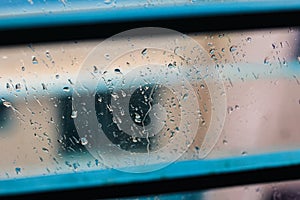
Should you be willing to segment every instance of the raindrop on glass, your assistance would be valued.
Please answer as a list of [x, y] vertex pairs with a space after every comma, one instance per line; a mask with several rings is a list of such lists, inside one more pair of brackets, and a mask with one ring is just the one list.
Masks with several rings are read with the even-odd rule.
[[109, 54], [105, 54], [104, 56], [108, 61], [110, 59], [110, 55]]
[[70, 90], [71, 89], [67, 86], [63, 87], [63, 89], [64, 92], [69, 92]]
[[175, 68], [175, 65], [171, 63], [169, 63], [168, 66], [168, 68], [172, 69]]
[[121, 93], [123, 97], [126, 97], [127, 95], [125, 91], [123, 90], [121, 90]]
[[15, 170], [16, 174], [20, 174], [21, 172], [21, 168], [20, 167], [16, 167]]
[[12, 106], [12, 104], [11, 103], [7, 101], [3, 101], [3, 105], [8, 108]]
[[184, 94], [182, 98], [183, 100], [187, 100], [188, 96], [187, 92], [186, 94]]
[[18, 93], [21, 89], [21, 84], [19, 83], [17, 83], [15, 87], [15, 88]]
[[32, 56], [32, 63], [34, 64], [38, 64], [38, 61], [36, 57], [34, 56]]
[[143, 49], [141, 53], [142, 55], [146, 55], [147, 53], [147, 48], [146, 48], [144, 49]]
[[119, 68], [117, 68], [115, 69], [114, 70], [115, 73], [119, 73], [120, 75], [121, 71]]
[[228, 114], [231, 114], [233, 111], [234, 110], [233, 107], [229, 106], [227, 109]]
[[43, 147], [42, 150], [43, 152], [48, 153], [49, 153], [49, 150], [47, 148]]
[[265, 66], [266, 65], [270, 64], [270, 58], [269, 57], [265, 57], [264, 62]]
[[98, 68], [95, 66], [93, 66], [93, 71], [94, 73], [98, 73]]
[[209, 53], [211, 54], [211, 55], [215, 53], [215, 49], [210, 49]]
[[83, 145], [87, 145], [88, 144], [88, 140], [84, 137], [83, 136], [80, 140], [81, 144]]
[[237, 50], [237, 46], [236, 45], [232, 45], [234, 46], [231, 46], [229, 50], [231, 51], [229, 52], [233, 52]]
[[135, 136], [134, 138], [133, 136], [132, 140], [134, 143], [138, 142], [138, 141]]
[[47, 58], [51, 59], [51, 56], [49, 51], [45, 51], [47, 52], [45, 53]]
[[43, 90], [47, 90], [47, 88], [45, 84], [43, 83], [41, 83]]
[[135, 113], [135, 122], [137, 123], [141, 123], [142, 122], [141, 117], [138, 113]]
[[72, 111], [71, 118], [73, 118], [73, 119], [77, 117], [77, 111]]

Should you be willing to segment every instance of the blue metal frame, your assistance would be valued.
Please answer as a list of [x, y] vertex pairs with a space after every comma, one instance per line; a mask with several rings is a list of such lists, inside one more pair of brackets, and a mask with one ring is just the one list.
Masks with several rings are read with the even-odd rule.
[[104, 170], [82, 172], [66, 174], [51, 175], [5, 180], [0, 180], [0, 196], [24, 194], [29, 193], [44, 192], [55, 191], [57, 192], [69, 189], [87, 188], [94, 187], [103, 187], [113, 185], [117, 186], [122, 184], [141, 183], [164, 180], [171, 180], [181, 178], [185, 178], [198, 177], [210, 175], [217, 175], [235, 172], [243, 172], [281, 167], [300, 165], [300, 150], [292, 151], [273, 153], [258, 155], [234, 157], [228, 158], [205, 160], [183, 161], [174, 163], [165, 168], [157, 171], [146, 173], [127, 173], [112, 169]]
[[[95, 2], [84, 1], [85, 5], [83, 10], [75, 7], [75, 9], [58, 9], [54, 12], [45, 13], [43, 12], [36, 12], [36, 9], [30, 10], [24, 14], [8, 14], [0, 15], [0, 30], [22, 28], [30, 28], [44, 26], [70, 25], [74, 24], [107, 22], [116, 22], [142, 20], [166, 19], [174, 17], [178, 18], [198, 16], [198, 17], [239, 14], [249, 14], [274, 12], [278, 11], [282, 12], [287, 11], [300, 11], [300, 1], [296, 0], [290, 0], [286, 1], [282, 0], [267, 0], [231, 1], [233, 0], [221, 2], [216, 0], [210, 1], [196, 1], [192, 3], [180, 3], [176, 4], [164, 3], [157, 3], [153, 5], [146, 6], [142, 6], [141, 1], [135, 1], [131, 2], [130, 6], [124, 6], [125, 3], [111, 7], [101, 7], [93, 9], [86, 5], [95, 5]], [[56, 4], [51, 4], [50, 9], [55, 10]], [[44, 8], [39, 4], [36, 8], [41, 9]], [[76, 5], [77, 5], [79, 1], [75, 1]]]

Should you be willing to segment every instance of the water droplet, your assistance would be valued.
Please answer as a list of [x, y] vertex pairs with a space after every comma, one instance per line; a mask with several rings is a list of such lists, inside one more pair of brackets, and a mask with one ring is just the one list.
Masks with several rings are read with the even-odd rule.
[[229, 50], [231, 51], [229, 52], [233, 52], [237, 50], [237, 46], [236, 45], [232, 45], [234, 46], [231, 46]]
[[55, 77], [57, 79], [61, 78], [60, 77], [59, 74], [56, 74]]
[[43, 83], [41, 83], [43, 90], [47, 90], [47, 88], [45, 84]]
[[123, 97], [126, 97], [127, 95], [125, 91], [121, 90], [121, 93]]
[[82, 145], [87, 145], [88, 144], [88, 140], [84, 137], [80, 138], [80, 141]]
[[228, 143], [228, 141], [224, 139], [223, 142], [224, 145], [227, 145]]
[[289, 65], [288, 64], [286, 60], [285, 59], [284, 57], [283, 60], [282, 64], [285, 66]]
[[300, 64], [300, 56], [298, 56], [297, 59]]
[[97, 166], [101, 165], [100, 164], [98, 159], [95, 159], [95, 165]]
[[146, 48], [144, 49], [143, 49], [141, 53], [142, 55], [146, 55], [147, 53], [147, 48]]
[[115, 71], [113, 72], [117, 73], [121, 73], [121, 70], [118, 68], [117, 68], [113, 70]]
[[9, 91], [11, 88], [9, 83], [6, 83], [6, 87]]
[[77, 161], [76, 163], [72, 163], [74, 164], [72, 165], [74, 170], [75, 170], [76, 172], [80, 165]]
[[248, 153], [245, 151], [244, 150], [241, 154], [244, 156], [246, 156]]
[[104, 56], [108, 61], [110, 59], [110, 55], [109, 54], [105, 54]]
[[73, 119], [77, 117], [77, 111], [72, 111], [71, 115], [71, 119], [72, 117]]
[[251, 37], [247, 37], [246, 40], [246, 41], [250, 43], [252, 40], [252, 38]]
[[65, 161], [65, 165], [69, 166], [67, 167], [72, 167], [71, 163], [69, 161]]
[[119, 96], [118, 94], [113, 92], [112, 94], [111, 92], [111, 96], [112, 96], [114, 100], [116, 100], [120, 97]]
[[228, 114], [231, 114], [233, 111], [234, 110], [233, 107], [229, 106], [227, 109]]
[[21, 168], [20, 167], [16, 167], [15, 170], [16, 174], [20, 174], [21, 172]]
[[49, 150], [47, 148], [43, 147], [42, 150], [43, 152], [48, 153], [49, 153]]
[[10, 108], [12, 106], [11, 102], [5, 101], [3, 101], [3, 105], [8, 108]]
[[18, 93], [21, 89], [21, 84], [19, 83], [17, 83], [15, 87], [15, 88]]
[[71, 89], [67, 86], [63, 87], [63, 89], [64, 92], [69, 92], [70, 90]]
[[98, 73], [98, 68], [95, 66], [93, 66], [93, 71], [94, 73]]
[[138, 142], [138, 141], [135, 136], [134, 138], [133, 136], [132, 140], [134, 143]]
[[270, 64], [270, 58], [269, 57], [265, 57], [264, 62], [265, 66], [266, 65]]
[[38, 64], [38, 61], [36, 57], [34, 56], [32, 56], [32, 63], [34, 64]]
[[51, 59], [51, 56], [49, 51], [45, 51], [47, 52], [45, 53], [47, 58]]
[[176, 67], [171, 63], [169, 63], [168, 66], [168, 68], [172, 69], [172, 68]]
[[135, 122], [137, 123], [141, 123], [142, 122], [141, 117], [138, 113], [135, 113]]
[[219, 34], [218, 36], [219, 38], [223, 38], [225, 36], [224, 32], [223, 34]]
[[186, 100], [188, 97], [188, 93], [185, 93], [182, 98], [184, 100]]
[[203, 85], [202, 83], [200, 86], [201, 89], [204, 89], [205, 87], [204, 83]]
[[235, 109], [239, 110], [238, 109], [240, 108], [239, 105], [235, 105]]
[[21, 68], [22, 71], [25, 71], [25, 67], [23, 65]]

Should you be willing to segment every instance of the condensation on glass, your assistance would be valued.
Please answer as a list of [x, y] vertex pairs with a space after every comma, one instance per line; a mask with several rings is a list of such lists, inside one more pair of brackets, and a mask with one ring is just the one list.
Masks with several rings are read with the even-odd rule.
[[[199, 156], [206, 132], [212, 119], [211, 99], [214, 94], [208, 90], [205, 81], [194, 82], [191, 86], [196, 92], [194, 96], [190, 96], [189, 90], [181, 94], [179, 101], [172, 90], [161, 82], [160, 84], [146, 83], [142, 85], [135, 82], [150, 73], [153, 80], [160, 80], [174, 69], [181, 65], [180, 57], [176, 57], [176, 52], [167, 52], [162, 49], [145, 48], [128, 53], [118, 58], [109, 70], [101, 68], [96, 64], [91, 66], [90, 75], [110, 78], [110, 73], [114, 73], [114, 77], [122, 77], [125, 70], [129, 71], [126, 82], [133, 81], [132, 88], [122, 89], [112, 92], [107, 88], [95, 94], [95, 106], [99, 128], [110, 133], [108, 140], [116, 147], [134, 154], [147, 153], [168, 143], [170, 139], [154, 139], [156, 146], [148, 146], [151, 131], [146, 135], [139, 135], [144, 127], [148, 126], [155, 130], [162, 130], [161, 134], [167, 134], [168, 138], [180, 131], [176, 124], [183, 117], [191, 121], [188, 116], [180, 116], [181, 102], [189, 98], [197, 98], [195, 104], [189, 102], [197, 113], [199, 126], [195, 137], [190, 144], [181, 144], [182, 141], [176, 141], [180, 147], [188, 147], [175, 162], [183, 160], [208, 159], [232, 156], [244, 156], [261, 153], [295, 149], [299, 147], [300, 89], [300, 73], [299, 30], [294, 28], [252, 31], [212, 33], [196, 33], [187, 35], [199, 43], [207, 60], [220, 75], [225, 91], [222, 95], [226, 98], [225, 121], [219, 137], [215, 138], [216, 143], [211, 151], [203, 157]], [[91, 154], [94, 139], [89, 134], [88, 119], [85, 123], [86, 135], [78, 133], [75, 122], [80, 116], [86, 107], [83, 101], [79, 110], [74, 109], [72, 102], [77, 91], [74, 90], [81, 67], [90, 53], [103, 40], [83, 41], [66, 42], [12, 46], [1, 46], [0, 51], [0, 96], [1, 100], [0, 111], [0, 179], [50, 174], [70, 173], [110, 168], [102, 159]], [[149, 64], [142, 70], [130, 71], [132, 65], [140, 65], [146, 62]], [[125, 136], [119, 133], [121, 129], [132, 130], [133, 134]], [[180, 86], [181, 78], [167, 84]], [[118, 109], [118, 114], [113, 117], [109, 115], [113, 109]], [[102, 59], [109, 60], [111, 54], [104, 54]], [[124, 103], [116, 99], [131, 97]], [[121, 114], [130, 113], [124, 122]], [[174, 148], [168, 151], [175, 153], [182, 150]], [[182, 124], [189, 132], [189, 124]], [[157, 65], [164, 66], [166, 70], [162, 71]], [[90, 86], [82, 86], [88, 91]], [[136, 126], [128, 126], [129, 121]], [[113, 80], [105, 79], [106, 83]]]

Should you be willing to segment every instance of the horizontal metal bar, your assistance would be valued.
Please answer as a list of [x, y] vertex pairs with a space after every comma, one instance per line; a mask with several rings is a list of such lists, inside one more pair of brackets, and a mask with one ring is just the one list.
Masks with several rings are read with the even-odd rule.
[[[214, 0], [212, 1], [197, 1], [186, 3], [182, 1], [176, 3], [168, 1], [150, 4], [142, 1], [133, 1], [127, 5], [126, 3], [118, 3], [113, 6], [96, 7], [94, 1], [85, 4], [75, 3], [81, 1], [73, 1], [74, 9], [66, 9], [59, 8], [58, 4], [51, 4], [50, 8], [51, 12], [38, 12], [34, 9], [23, 14], [14, 14], [14, 8], [11, 8], [9, 12], [0, 16], [0, 45], [27, 43], [85, 39], [104, 38], [109, 37], [112, 35], [132, 28], [153, 26], [173, 29], [185, 33], [189, 32], [214, 31], [221, 31], [239, 29], [275, 27], [300, 26], [299, 15], [300, 17], [300, 1], [296, 0], [285, 1], [277, 0], [254, 0], [246, 1], [236, 0], [224, 1]], [[42, 9], [41, 3], [36, 7]]]
[[118, 5], [111, 7], [107, 7], [80, 9], [52, 12], [47, 13], [41, 12], [36, 12], [13, 15], [8, 14], [0, 17], [0, 29], [30, 28], [35, 27], [80, 24], [100, 23], [144, 20], [167, 19], [176, 17], [180, 18], [187, 17], [201, 16], [203, 17], [208, 16], [225, 15], [242, 14], [276, 12], [279, 11], [283, 12], [286, 11], [300, 11], [300, 1], [294, 0], [285, 1], [275, 0], [270, 0], [260, 1], [254, 0], [252, 1], [226, 1], [222, 2], [218, 1], [210, 1], [206, 2], [200, 1], [196, 1], [192, 3], [178, 4], [162, 3], [154, 5], [143, 5], [131, 3], [131, 6]]
[[[100, 198], [105, 197], [135, 196], [140, 195], [173, 192], [177, 192], [189, 190], [199, 190], [236, 185], [296, 179], [300, 178], [299, 170], [300, 168], [300, 150], [295, 151], [282, 152], [259, 155], [249, 155], [237, 157], [207, 160], [183, 161], [174, 163], [160, 170], [148, 173], [127, 173], [112, 169], [106, 170], [92, 171], [34, 177], [21, 178], [10, 180], [0, 180], [0, 197], [13, 197], [30, 195], [33, 197], [41, 197], [46, 194], [51, 196], [61, 194], [70, 195], [78, 193], [86, 194], [86, 197]], [[118, 190], [117, 194], [114, 190]]]

